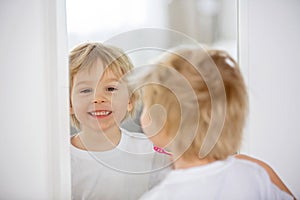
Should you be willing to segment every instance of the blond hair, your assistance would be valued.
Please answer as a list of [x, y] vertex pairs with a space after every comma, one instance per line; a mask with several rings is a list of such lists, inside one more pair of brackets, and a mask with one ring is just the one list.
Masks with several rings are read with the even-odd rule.
[[[200, 150], [209, 128], [212, 118], [212, 104], [211, 95], [207, 83], [197, 69], [201, 69], [210, 63], [214, 63], [221, 78], [220, 84], [214, 80], [211, 84], [215, 84], [219, 89], [216, 94], [217, 98], [225, 93], [223, 102], [217, 102], [218, 106], [226, 106], [225, 110], [224, 119], [216, 119], [224, 121], [219, 137], [214, 145], [205, 158], [218, 160], [223, 159], [237, 152], [240, 147], [242, 139], [242, 133], [246, 117], [248, 104], [246, 87], [238, 65], [230, 55], [223, 51], [217, 50], [208, 50], [205, 52], [199, 48], [184, 48], [177, 50], [171, 54], [169, 53], [160, 59], [155, 68], [159, 68], [163, 66], [169, 67], [176, 70], [180, 74], [187, 80], [196, 96], [196, 101], [200, 107], [193, 106], [188, 109], [194, 109], [198, 108], [199, 117], [197, 121], [194, 119], [188, 119], [184, 122], [197, 125], [196, 133], [187, 148], [182, 153], [182, 158], [189, 159], [199, 155]], [[169, 89], [160, 85], [148, 85], [143, 88], [144, 98], [144, 102], [148, 107], [157, 104], [161, 105], [165, 108], [167, 115], [164, 127], [165, 133], [172, 138], [181, 131], [180, 124], [181, 117], [180, 103], [176, 95]], [[166, 73], [159, 73], [157, 69], [152, 71], [156, 75], [156, 79], [165, 82], [170, 78], [170, 74]], [[183, 132], [179, 140], [173, 140], [173, 147], [179, 148], [190, 133]], [[210, 73], [215, 73], [212, 71], [208, 71]]]
[[[105, 67], [105, 69], [109, 69], [113, 74], [120, 78], [127, 73], [134, 69], [133, 65], [130, 60], [122, 50], [116, 47], [103, 44], [95, 42], [88, 42], [77, 45], [70, 53], [69, 56], [69, 68], [70, 94], [70, 98], [73, 88], [74, 78], [77, 73], [82, 70], [90, 70], [99, 58]], [[134, 108], [128, 112], [132, 115], [134, 115], [135, 109], [135, 105], [139, 98], [139, 94], [136, 92], [131, 95], [131, 101]], [[70, 114], [71, 122], [74, 127], [78, 129], [80, 128], [80, 123], [74, 114]], [[70, 106], [72, 107], [71, 97], [70, 99]]]

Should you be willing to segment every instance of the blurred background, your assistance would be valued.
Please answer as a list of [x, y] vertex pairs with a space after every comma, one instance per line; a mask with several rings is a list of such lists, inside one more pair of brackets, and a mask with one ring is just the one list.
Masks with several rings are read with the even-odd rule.
[[[132, 0], [127, 1], [121, 0], [66, 0], [68, 40], [69, 50], [80, 43], [88, 41], [95, 41], [109, 43], [121, 48], [125, 51], [131, 46], [130, 50], [135, 49], [134, 51], [127, 51], [126, 53], [131, 59], [135, 67], [139, 67], [149, 63], [162, 53], [162, 49], [137, 48], [140, 47], [145, 47], [145, 40], [155, 47], [155, 43], [167, 50], [178, 45], [187, 45], [199, 43], [219, 48], [228, 51], [237, 60], [237, 0]], [[138, 108], [134, 119], [128, 118], [122, 122], [122, 126], [129, 130], [137, 132], [142, 132], [139, 121], [141, 108]], [[128, 31], [130, 31], [129, 35], [126, 39], [122, 38], [121, 42], [118, 42], [118, 37]], [[148, 30], [135, 32], [131, 30], [143, 29], [141, 28], [153, 28], [152, 32]], [[71, 134], [76, 133], [75, 129], [71, 126]], [[180, 37], [172, 30], [185, 35]]]
[[67, 14], [67, 22], [69, 50], [77, 44], [86, 41], [98, 41], [103, 42], [118, 34], [134, 29], [145, 28], [158, 28], [169, 29], [181, 32], [201, 43], [225, 49], [230, 52], [236, 59], [237, 51], [237, 4], [236, 0], [148, 0], [131, 0], [127, 1], [121, 0], [66, 0]]

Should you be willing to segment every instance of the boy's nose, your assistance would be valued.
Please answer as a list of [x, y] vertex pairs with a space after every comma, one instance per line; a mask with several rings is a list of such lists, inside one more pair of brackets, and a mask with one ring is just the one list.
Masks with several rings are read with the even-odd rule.
[[101, 88], [99, 88], [95, 91], [92, 101], [95, 105], [96, 104], [103, 103], [107, 101], [108, 101], [108, 97], [105, 93], [105, 92], [102, 91]]
[[93, 103], [97, 104], [98, 103], [102, 103], [106, 101], [104, 99], [94, 98], [93, 101]]
[[93, 101], [93, 103], [105, 103], [103, 102], [107, 101], [105, 97], [106, 96], [100, 95], [95, 95]]

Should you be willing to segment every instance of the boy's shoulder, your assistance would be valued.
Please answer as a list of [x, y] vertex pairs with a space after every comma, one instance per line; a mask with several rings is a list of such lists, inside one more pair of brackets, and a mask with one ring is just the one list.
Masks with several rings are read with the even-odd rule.
[[229, 159], [231, 160], [233, 165], [232, 164], [232, 169], [236, 172], [238, 173], [239, 172], [249, 175], [251, 174], [253, 175], [260, 176], [258, 177], [269, 179], [268, 173], [264, 170], [265, 169], [256, 163], [252, 162], [248, 160], [239, 159], [234, 157], [230, 157]]
[[139, 137], [146, 138], [148, 137], [143, 133], [139, 132], [135, 132], [122, 128], [120, 128], [123, 135], [124, 134], [125, 134], [130, 137], [137, 138], [141, 138]]
[[136, 132], [132, 132], [125, 129], [121, 128], [122, 136], [122, 140], [124, 141], [127, 150], [131, 150], [136, 153], [140, 152], [143, 153], [153, 153], [153, 143], [149, 140], [145, 134]]
[[133, 132], [123, 128], [121, 128], [121, 132], [123, 137], [125, 137], [128, 141], [128, 139], [131, 140], [140, 141], [146, 143], [152, 144], [152, 143], [144, 133], [138, 132]]
[[268, 177], [267, 173], [264, 169], [263, 167], [256, 163], [249, 160], [239, 159], [234, 157], [230, 157], [230, 158], [233, 162], [235, 166], [241, 169], [253, 171], [255, 173], [262, 173]]

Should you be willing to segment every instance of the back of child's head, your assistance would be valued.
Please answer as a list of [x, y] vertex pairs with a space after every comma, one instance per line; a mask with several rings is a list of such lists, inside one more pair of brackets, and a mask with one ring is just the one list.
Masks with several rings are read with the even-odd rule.
[[[170, 146], [181, 152], [183, 158], [188, 159], [198, 156], [202, 146], [205, 145], [204, 142], [213, 120], [219, 120], [223, 126], [220, 128], [220, 134], [216, 133], [211, 133], [219, 137], [209, 137], [216, 140], [211, 150], [205, 154], [205, 158], [217, 160], [223, 159], [235, 153], [239, 150], [242, 139], [242, 133], [247, 111], [247, 93], [244, 81], [240, 71], [238, 65], [230, 55], [223, 51], [217, 50], [209, 50], [205, 51], [201, 48], [196, 48], [190, 47], [188, 48], [182, 48], [165, 54], [157, 63], [152, 73], [156, 80], [160, 80], [161, 84], [148, 85], [143, 88], [144, 102], [148, 107], [159, 104], [164, 107], [167, 115], [164, 127], [165, 132], [169, 137], [174, 138], [173, 142]], [[178, 95], [186, 96], [188, 93], [177, 94], [169, 88], [162, 86], [168, 80], [172, 79], [170, 73], [163, 73], [158, 69], [164, 67], [174, 69], [185, 78], [190, 85], [196, 97], [194, 102], [189, 105], [184, 107], [186, 113], [191, 113], [190, 119], [188, 114], [184, 116], [180, 107], [183, 100], [179, 100]], [[180, 127], [180, 123], [186, 123], [186, 125], [191, 127], [197, 125], [196, 131], [188, 146], [184, 150], [180, 150], [186, 143], [185, 139], [190, 138], [192, 133], [188, 132], [183, 132], [184, 128]], [[216, 99], [216, 107], [224, 107], [225, 110], [223, 119], [215, 116], [212, 112], [212, 97]], [[213, 85], [214, 94], [213, 96], [208, 84]], [[198, 119], [192, 113], [196, 113], [196, 108], [199, 115]], [[210, 77], [220, 77], [220, 82], [215, 78]], [[189, 96], [183, 98], [189, 99], [193, 97]], [[222, 95], [225, 95], [222, 101]], [[189, 119], [182, 119], [182, 117]], [[178, 88], [180, 83], [178, 82]]]
[[[90, 70], [97, 65], [97, 61], [101, 61], [102, 65], [100, 66], [104, 66], [102, 75], [108, 71], [113, 73], [117, 77], [121, 79], [125, 74], [134, 69], [133, 65], [130, 60], [124, 52], [120, 49], [116, 47], [95, 42], [88, 42], [77, 45], [70, 53], [69, 56], [69, 70], [70, 92], [70, 97], [73, 89], [74, 78], [77, 73], [82, 70]], [[131, 101], [133, 106], [133, 109], [129, 111], [133, 116], [134, 112], [134, 106], [139, 97], [138, 93], [133, 93], [131, 97]], [[73, 113], [71, 115], [71, 121], [73, 126], [79, 129], [80, 128], [80, 124], [78, 120]], [[70, 102], [71, 107], [73, 102]], [[101, 78], [99, 76], [99, 81]]]

